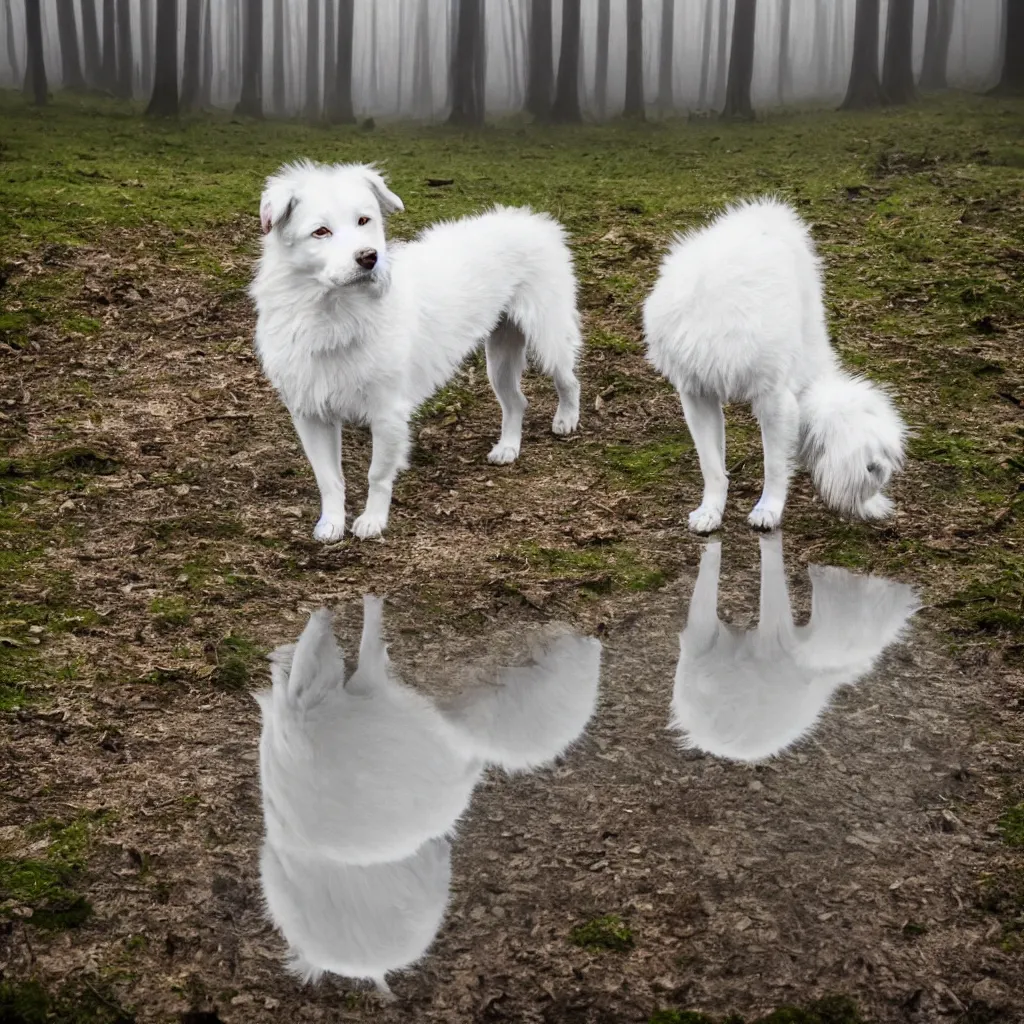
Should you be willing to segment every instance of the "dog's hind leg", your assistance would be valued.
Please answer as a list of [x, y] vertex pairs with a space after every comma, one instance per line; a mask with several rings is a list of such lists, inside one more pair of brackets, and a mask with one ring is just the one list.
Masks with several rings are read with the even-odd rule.
[[755, 529], [767, 531], [776, 529], [780, 524], [787, 496], [790, 477], [799, 438], [799, 405], [793, 393], [785, 387], [755, 401], [753, 410], [761, 426], [764, 456], [764, 488], [761, 496], [748, 518], [749, 524]]
[[701, 534], [711, 533], [720, 528], [728, 490], [728, 476], [725, 464], [725, 429], [722, 405], [717, 398], [693, 394], [681, 393], [681, 400], [685, 419], [696, 448], [703, 479], [703, 494], [701, 506], [689, 515], [689, 527], [691, 531]]
[[526, 344], [524, 335], [514, 323], [504, 316], [491, 335], [485, 341], [485, 351], [488, 377], [502, 410], [502, 425], [500, 438], [488, 455], [488, 461], [498, 465], [513, 463], [520, 453], [523, 417], [528, 403], [520, 387], [521, 376], [526, 364]]

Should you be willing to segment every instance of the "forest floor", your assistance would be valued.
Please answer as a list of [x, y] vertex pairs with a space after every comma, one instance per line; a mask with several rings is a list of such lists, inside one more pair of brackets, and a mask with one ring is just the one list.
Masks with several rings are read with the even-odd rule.
[[[467, 135], [440, 127], [328, 128], [212, 117], [156, 125], [113, 103], [60, 99], [42, 112], [0, 92], [0, 751], [0, 1019], [30, 1022], [333, 1020], [687, 1022], [686, 1009], [755, 1019], [784, 1004], [806, 1008], [772, 1021], [1022, 1021], [1008, 994], [1024, 984], [1024, 101], [953, 96], [866, 115], [801, 110], [738, 126], [708, 120], [548, 129], [512, 122]], [[664, 732], [679, 622], [702, 548], [685, 523], [701, 492], [698, 466], [674, 393], [643, 361], [639, 309], [668, 239], [733, 199], [768, 190], [792, 200], [812, 223], [825, 260], [834, 340], [847, 363], [890, 385], [915, 430], [907, 470], [892, 488], [899, 514], [886, 526], [843, 524], [823, 509], [801, 476], [786, 511], [785, 539], [799, 596], [806, 562], [842, 565], [915, 584], [927, 603], [908, 653], [842, 706], [852, 730], [830, 724], [800, 751], [754, 770], [678, 752]], [[364, 591], [386, 595], [395, 662], [426, 685], [486, 646], [491, 634], [557, 618], [601, 634], [607, 647], [601, 711], [586, 740], [551, 773], [487, 780], [459, 836], [450, 916], [426, 962], [395, 982], [399, 1003], [385, 1008], [342, 980], [304, 991], [281, 970], [282, 944], [263, 917], [259, 897], [258, 709], [249, 692], [267, 683], [263, 654], [298, 635], [308, 610], [324, 602], [353, 609]], [[583, 427], [568, 441], [547, 432], [555, 398], [547, 380], [530, 373], [523, 457], [511, 468], [485, 463], [500, 417], [478, 358], [420, 413], [412, 468], [399, 479], [386, 538], [322, 547], [311, 541], [318, 494], [284, 411], [262, 378], [251, 347], [253, 316], [244, 290], [257, 248], [260, 183], [284, 160], [299, 157], [380, 161], [408, 210], [391, 221], [396, 235], [500, 201], [548, 210], [568, 226], [577, 262], [586, 335]], [[732, 575], [722, 606], [741, 617], [756, 602], [757, 548], [742, 519], [760, 489], [760, 436], [744, 409], [727, 412], [732, 487], [723, 536]], [[344, 456], [352, 509], [363, 499], [369, 438], [348, 430]], [[622, 937], [575, 945], [576, 927], [617, 914]]]

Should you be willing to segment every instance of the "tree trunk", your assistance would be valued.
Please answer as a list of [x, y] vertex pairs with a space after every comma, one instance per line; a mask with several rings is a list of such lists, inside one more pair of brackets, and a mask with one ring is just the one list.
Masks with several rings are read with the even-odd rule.
[[451, 72], [452, 88], [452, 107], [449, 120], [452, 124], [478, 127], [483, 125], [485, 114], [485, 99], [483, 92], [486, 68], [486, 54], [484, 42], [484, 0], [459, 0], [455, 47], [453, 51]]
[[753, 74], [757, 0], [737, 0], [734, 18], [728, 78], [723, 116], [753, 119], [754, 115], [751, 100], [751, 87]]
[[95, 0], [81, 0], [83, 50], [84, 54], [85, 76], [87, 84], [95, 89], [102, 86], [103, 69]]
[[203, 53], [201, 83], [199, 102], [200, 108], [205, 109], [212, 105], [212, 97], [214, 66], [214, 59], [212, 35], [212, 5], [215, 0], [204, 0], [203, 31]]
[[[152, 88], [154, 51], [154, 30], [152, 0], [139, 0], [140, 20], [141, 53], [140, 84], [143, 94], [148, 94]], [[85, 14], [83, 3], [83, 19]]]
[[307, 119], [314, 120], [319, 116], [320, 108], [319, 70], [320, 66], [320, 9], [319, 0], [307, 0], [307, 24], [304, 115]]
[[26, 96], [31, 96], [36, 105], [43, 106], [48, 102], [48, 87], [45, 67], [40, 0], [25, 0], [26, 39], [27, 45], [27, 62], [24, 92]]
[[417, 17], [413, 76], [414, 100], [414, 111], [417, 116], [430, 118], [434, 106], [430, 43], [430, 0], [420, 0]]
[[882, 101], [882, 93], [878, 70], [880, 0], [857, 0], [851, 72], [846, 96], [842, 105], [842, 109], [862, 109], [880, 105]]
[[703, 17], [701, 51], [701, 73], [697, 110], [706, 110], [708, 106], [708, 96], [710, 81], [710, 65], [712, 34], [712, 21], [714, 13], [714, 0], [706, 0]]
[[914, 0], [889, 0], [882, 84], [883, 98], [889, 104], [908, 104], [916, 98], [916, 89], [913, 70], [913, 46]]
[[563, 0], [561, 40], [556, 93], [552, 114], [553, 121], [565, 123], [578, 123], [582, 121], [579, 94], [581, 13], [581, 0]]
[[643, 0], [627, 0], [627, 34], [626, 77], [624, 116], [642, 119], [645, 117], [645, 106], [643, 72]]
[[263, 30], [263, 0], [246, 0], [245, 5], [242, 80], [242, 90], [240, 100], [236, 107], [236, 113], [258, 118], [263, 117], [262, 86]]
[[104, 0], [102, 15], [102, 87], [108, 91], [115, 92], [117, 84], [116, 31], [116, 0]]
[[369, 84], [370, 104], [371, 110], [378, 110], [379, 104], [378, 45], [379, 34], [378, 29], [378, 20], [379, 4], [371, 3], [371, 37], [369, 51], [370, 63]]
[[329, 119], [335, 123], [354, 123], [356, 119], [353, 102], [353, 64], [354, 0], [339, 0], [337, 23], [335, 75], [335, 81], [332, 98], [332, 107], [328, 112]]
[[610, 22], [610, 0], [598, 0], [598, 13], [595, 76], [595, 103], [599, 120], [607, 117], [607, 98]]
[[153, 93], [146, 114], [150, 116], [176, 116], [178, 112], [178, 15], [177, 0], [157, 0], [155, 47], [155, 64]]
[[272, 111], [275, 116], [280, 117], [284, 115], [286, 103], [285, 70], [285, 50], [286, 46], [284, 16], [284, 0], [273, 0], [272, 21]]
[[724, 105], [727, 85], [728, 61], [728, 53], [727, 46], [728, 40], [729, 0], [719, 0], [719, 15], [716, 60], [716, 78], [714, 100], [713, 106], [717, 109]]
[[195, 109], [198, 104], [201, 69], [201, 44], [202, 0], [186, 0], [186, 18], [184, 44], [183, 67], [181, 81], [180, 108], [186, 111]]
[[[847, 0], [841, 0], [835, 5], [833, 22], [832, 55], [832, 61], [828, 74], [828, 82], [829, 90], [833, 91], [833, 83], [837, 76], [842, 74], [842, 69], [846, 62], [846, 26], [845, 7]], [[847, 83], [841, 80], [838, 87], [845, 88]]]
[[779, 35], [778, 70], [777, 81], [777, 99], [779, 106], [784, 105], [787, 94], [791, 87], [792, 73], [790, 56], [791, 0], [781, 0]]
[[529, 72], [526, 102], [526, 110], [536, 118], [542, 120], [547, 119], [551, 112], [554, 76], [553, 57], [552, 0], [532, 0], [530, 22]]
[[947, 88], [947, 64], [955, 13], [955, 0], [929, 0], [925, 45], [922, 71], [920, 83], [923, 89], [932, 90], [942, 90]]
[[658, 101], [659, 111], [663, 114], [669, 113], [674, 108], [673, 86], [674, 19], [675, 0], [662, 0], [661, 34], [659, 60], [659, 78]]
[[131, 0], [117, 0], [116, 10], [117, 28], [117, 63], [116, 96], [129, 101], [133, 94], [134, 59], [132, 41]]
[[81, 91], [86, 87], [79, 53], [77, 28], [73, 6], [69, 3], [57, 4], [57, 22], [61, 56], [61, 87], [68, 90]]
[[1007, 95], [1024, 93], [1024, 0], [1006, 0], [1005, 20], [1003, 42], [1003, 66], [999, 83], [992, 91], [996, 94]]
[[12, 9], [11, 8], [11, 0], [4, 0], [4, 9], [7, 56], [14, 82], [21, 80], [21, 74], [16, 43]]
[[324, 40], [323, 79], [323, 109], [326, 117], [335, 108], [336, 73], [337, 52], [336, 45], [336, 0], [324, 0]]
[[813, 28], [813, 49], [815, 61], [815, 93], [820, 95], [825, 89], [828, 70], [828, 52], [829, 36], [826, 5], [826, 0], [815, 0]]

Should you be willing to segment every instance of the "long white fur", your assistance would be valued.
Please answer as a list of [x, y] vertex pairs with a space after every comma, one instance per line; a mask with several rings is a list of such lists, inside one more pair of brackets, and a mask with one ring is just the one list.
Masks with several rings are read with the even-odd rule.
[[409, 966], [426, 952], [443, 918], [451, 867], [448, 841], [487, 763], [512, 771], [543, 766], [563, 752], [582, 734], [597, 705], [601, 643], [563, 631], [542, 638], [523, 665], [497, 671], [493, 682], [475, 684], [441, 707], [393, 677], [382, 634], [382, 601], [367, 595], [357, 668], [346, 678], [346, 669], [327, 610], [314, 611], [297, 643], [280, 647], [270, 656], [272, 687], [255, 695], [263, 713], [260, 765], [266, 835], [262, 863], [262, 880], [269, 913], [290, 944], [293, 970], [309, 981], [326, 971], [372, 980], [387, 995], [386, 972]]
[[[385, 231], [386, 216], [404, 206], [373, 167], [366, 165], [326, 165], [305, 162], [287, 165], [267, 181], [261, 204], [263, 251], [250, 291], [257, 310], [256, 348], [267, 376], [289, 410], [321, 493], [321, 516], [313, 535], [322, 542], [340, 540], [346, 527], [345, 486], [341, 465], [341, 424], [368, 423], [374, 439], [366, 509], [352, 524], [352, 532], [361, 539], [379, 535], [387, 524], [394, 478], [408, 464], [410, 419], [419, 405], [449, 379], [469, 352], [485, 344], [489, 378], [502, 410], [501, 436], [487, 458], [494, 464], [507, 464], [518, 458], [526, 400], [519, 385], [528, 354], [553, 379], [559, 400], [551, 428], [555, 434], [570, 434], [579, 424], [579, 386], [574, 370], [581, 343], [572, 260], [562, 227], [549, 215], [499, 206], [483, 214], [433, 226], [408, 245], [388, 244]], [[377, 252], [377, 266], [367, 272], [355, 260], [369, 250]], [[330, 229], [329, 237], [313, 237], [319, 228]]]
[[648, 359], [680, 392], [684, 414], [698, 453], [705, 486], [701, 505], [688, 517], [691, 530], [709, 534], [720, 527], [728, 488], [722, 403], [734, 400], [750, 403], [761, 427], [764, 452], [764, 489], [748, 520], [756, 529], [773, 530], [781, 521], [794, 462], [801, 458], [823, 500], [839, 513], [871, 520], [890, 515], [893, 505], [882, 490], [903, 464], [906, 427], [888, 394], [876, 384], [844, 372], [829, 341], [824, 308], [822, 267], [807, 225], [791, 207], [777, 199], [768, 197], [734, 205], [704, 228], [676, 237], [643, 310]]
[[680, 636], [680, 653], [673, 691], [671, 725], [682, 733], [684, 744], [728, 759], [755, 763], [784, 750], [811, 730], [838, 687], [852, 685], [869, 673], [884, 650], [904, 635], [910, 618], [921, 605], [911, 587], [872, 576], [858, 576], [840, 568], [809, 567], [813, 590], [811, 618], [806, 626], [794, 627], [783, 561], [781, 532], [761, 539], [760, 619], [755, 629], [744, 631], [721, 622], [716, 612], [721, 555], [721, 543], [708, 544], [703, 553], [685, 628]]

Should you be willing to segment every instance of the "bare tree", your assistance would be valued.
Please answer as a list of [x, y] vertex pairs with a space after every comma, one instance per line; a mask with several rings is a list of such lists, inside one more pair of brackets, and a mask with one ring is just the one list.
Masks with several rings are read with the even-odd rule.
[[78, 36], [74, 8], [70, 3], [57, 4], [57, 23], [61, 57], [61, 85], [64, 89], [80, 91], [86, 87], [78, 47]]
[[178, 112], [178, 44], [177, 40], [178, 20], [177, 0], [157, 0], [156, 19], [154, 88], [146, 113], [150, 116], [176, 116]]
[[661, 35], [660, 39], [658, 105], [659, 111], [663, 114], [670, 112], [674, 108], [673, 87], [674, 20], [675, 12], [675, 0], [662, 0]]
[[643, 119], [645, 115], [645, 105], [643, 75], [643, 0], [627, 0], [626, 82], [624, 116]]
[[459, 0], [455, 45], [453, 50], [451, 72], [452, 94], [452, 107], [449, 120], [453, 125], [480, 126], [484, 123], [485, 111], [485, 99], [483, 88], [485, 79], [486, 61], [484, 10], [484, 0]]
[[[141, 52], [140, 83], [143, 93], [148, 93], [152, 87], [154, 48], [154, 41], [153, 0], [139, 0]], [[83, 20], [85, 14], [83, 3]]]
[[433, 86], [430, 59], [430, 0], [420, 0], [417, 15], [413, 77], [413, 86], [415, 97], [414, 109], [418, 116], [430, 117], [434, 107]]
[[751, 88], [753, 73], [757, 4], [757, 0], [736, 0], [727, 86], [723, 116], [753, 118], [754, 114], [751, 101]]
[[305, 69], [305, 93], [304, 116], [310, 120], [318, 118], [320, 108], [319, 70], [320, 66], [320, 9], [319, 0], [307, 0], [307, 27]]
[[857, 0], [851, 70], [847, 92], [842, 107], [846, 109], [859, 109], [879, 105], [882, 101], [882, 93], [878, 70], [880, 0]]
[[608, 64], [609, 52], [610, 22], [610, 0], [598, 0], [598, 12], [595, 71], [595, 103], [599, 119], [606, 117], [607, 111]]
[[133, 55], [131, 9], [131, 0], [117, 0], [116, 9], [117, 66], [116, 93], [121, 99], [132, 99], [133, 90], [134, 60]]
[[202, 52], [201, 44], [202, 0], [186, 0], [186, 14], [184, 44], [183, 67], [181, 80], [180, 109], [185, 110], [192, 110], [198, 105], [200, 89]]
[[212, 104], [212, 90], [214, 59], [212, 31], [212, 5], [215, 0], [204, 0], [203, 29], [203, 55], [199, 107], [206, 109]]
[[526, 100], [526, 110], [539, 119], [546, 119], [551, 113], [554, 77], [552, 25], [552, 0], [532, 0], [529, 27], [529, 69]]
[[948, 56], [955, 15], [955, 0], [929, 0], [923, 63], [920, 84], [923, 89], [940, 90], [947, 88], [947, 70]]
[[828, 56], [829, 33], [826, 6], [828, 0], [814, 0], [813, 39], [813, 49], [815, 60], [815, 91], [820, 94], [825, 90], [828, 68]]
[[728, 44], [729, 0], [719, 0], [719, 16], [716, 55], [716, 78], [714, 100], [714, 106], [718, 108], [724, 105], [727, 85], [728, 57], [727, 42]]
[[714, 0], [706, 0], [703, 14], [701, 52], [701, 72], [697, 110], [706, 110], [708, 105], [708, 96], [710, 81], [710, 64], [713, 20], [715, 5]]
[[97, 16], [97, 12], [95, 0], [81, 0], [83, 46], [86, 82], [89, 86], [98, 88], [102, 86], [103, 71]]
[[27, 47], [27, 64], [24, 90], [25, 96], [31, 96], [36, 105], [43, 106], [48, 102], [48, 86], [45, 67], [40, 0], [25, 0], [26, 39]]
[[579, 94], [581, 8], [581, 0], [563, 0], [561, 40], [555, 101], [552, 110], [552, 119], [558, 122], [582, 122]]
[[[327, 112], [329, 119], [335, 123], [354, 123], [356, 119], [354, 110], [352, 82], [353, 78], [354, 10], [354, 0], [339, 0], [337, 15], [337, 35], [334, 43], [336, 56], [335, 67], [335, 82], [331, 97], [332, 103]], [[332, 42], [327, 40], [328, 46]]]
[[4, 0], [4, 10], [7, 56], [14, 80], [18, 81], [21, 76], [16, 43], [15, 41], [13, 15], [11, 7], [11, 0]]
[[272, 45], [272, 111], [275, 116], [283, 116], [285, 112], [286, 101], [285, 72], [285, 50], [286, 46], [285, 33], [284, 0], [273, 0], [272, 16], [273, 22], [271, 45]]
[[[834, 6], [833, 29], [831, 51], [832, 49], [832, 59], [828, 77], [828, 83], [830, 91], [837, 76], [842, 76], [842, 69], [846, 59], [846, 41], [847, 29], [846, 6], [847, 0], [837, 0]], [[841, 80], [839, 85], [846, 89], [846, 82]], [[876, 74], [877, 72], [877, 59], [876, 61]]]
[[1024, 2], [1020, 0], [1006, 0], [1006, 5], [1003, 41], [1003, 66], [1000, 80], [993, 92], [999, 94], [1019, 94], [1024, 92]]
[[263, 31], [263, 0], [248, 0], [245, 4], [242, 80], [242, 90], [240, 99], [236, 107], [236, 113], [259, 118], [263, 116], [262, 87]]
[[885, 101], [894, 104], [905, 104], [913, 101], [917, 96], [913, 68], [913, 46], [914, 0], [889, 0], [882, 82], [882, 90]]
[[[336, 87], [336, 64], [337, 60], [336, 37], [336, 0], [324, 0], [324, 50], [323, 73], [323, 109], [325, 114], [334, 108], [334, 99]], [[377, 9], [374, 5], [373, 10], [375, 18]]]
[[783, 105], [792, 82], [792, 72], [790, 52], [791, 0], [781, 0], [777, 74], [777, 99], [779, 105]]
[[104, 0], [102, 15], [102, 87], [111, 92], [115, 92], [117, 85], [116, 26], [116, 0]]

